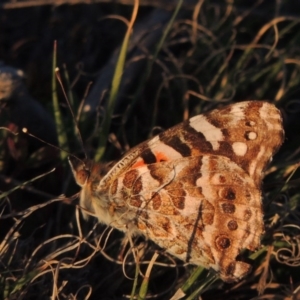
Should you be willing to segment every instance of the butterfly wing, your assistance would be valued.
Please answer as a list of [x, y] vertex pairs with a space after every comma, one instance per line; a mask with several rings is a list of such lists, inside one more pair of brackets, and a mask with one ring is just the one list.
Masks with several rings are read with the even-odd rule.
[[163, 132], [149, 141], [143, 143], [134, 148], [125, 155], [105, 177], [100, 183], [99, 189], [104, 189], [111, 184], [114, 178], [128, 170], [134, 168], [144, 165], [156, 163], [162, 161], [168, 161], [180, 158], [201, 155], [219, 155], [227, 157], [245, 170], [253, 179], [259, 187], [263, 175], [263, 171], [267, 164], [283, 142], [284, 134], [281, 115], [278, 109], [273, 105], [266, 102], [258, 101], [245, 101], [226, 106], [226, 107], [214, 110], [205, 114], [198, 115]]
[[141, 166], [126, 172], [115, 180], [110, 189], [109, 196], [113, 203], [118, 203], [118, 208], [115, 212], [115, 219], [110, 225], [117, 228], [119, 224], [127, 224], [133, 231], [140, 232], [173, 255], [183, 260], [195, 264], [215, 269], [224, 281], [234, 281], [244, 276], [249, 271], [250, 265], [235, 260], [242, 248], [247, 248], [253, 250], [260, 245], [260, 239], [263, 229], [261, 199], [260, 193], [251, 177], [241, 168], [227, 158], [221, 156], [205, 155], [182, 158], [170, 161]]
[[[226, 281], [236, 280], [244, 276], [250, 269], [249, 265], [235, 259], [243, 247], [253, 250], [259, 246], [263, 227], [260, 186], [264, 168], [282, 143], [284, 136], [280, 112], [270, 103], [255, 101], [248, 101], [230, 105], [193, 118], [169, 129], [150, 140], [139, 145], [131, 150], [99, 181], [99, 176], [92, 172], [98, 168], [92, 169], [89, 179], [82, 186], [81, 206], [88, 203], [99, 220], [121, 230], [144, 234], [163, 248], [182, 260], [212, 268], [219, 272], [222, 279]], [[78, 172], [75, 169], [74, 174], [76, 178]]]

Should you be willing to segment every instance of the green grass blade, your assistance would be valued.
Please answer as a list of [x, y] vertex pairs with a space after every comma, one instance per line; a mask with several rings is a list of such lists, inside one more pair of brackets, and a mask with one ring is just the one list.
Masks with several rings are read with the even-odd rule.
[[130, 22], [123, 41], [118, 59], [115, 70], [112, 82], [112, 85], [108, 101], [104, 118], [102, 125], [102, 129], [99, 136], [99, 146], [97, 152], [95, 156], [95, 160], [100, 161], [105, 151], [107, 141], [112, 117], [114, 111], [115, 105], [119, 90], [125, 63], [128, 46], [134, 22], [135, 22], [138, 11], [139, 2], [140, 1], [136, 0], [134, 4], [133, 10]]
[[206, 272], [206, 269], [204, 267], [200, 266], [198, 267], [196, 267], [190, 276], [184, 284], [182, 285], [181, 289], [185, 294], [188, 290], [195, 282], [203, 272]]
[[148, 287], [149, 283], [150, 275], [154, 264], [159, 255], [157, 252], [155, 252], [147, 268], [146, 273], [145, 275], [139, 291], [138, 300], [145, 300], [147, 296]]
[[65, 160], [67, 158], [69, 150], [67, 141], [67, 137], [65, 128], [62, 117], [61, 112], [59, 108], [59, 103], [57, 95], [56, 73], [57, 59], [57, 44], [55, 40], [54, 45], [53, 55], [52, 66], [52, 101], [53, 103], [54, 115], [56, 127], [58, 138], [59, 147], [62, 149], [66, 150], [68, 152], [60, 151], [60, 156], [61, 160]]

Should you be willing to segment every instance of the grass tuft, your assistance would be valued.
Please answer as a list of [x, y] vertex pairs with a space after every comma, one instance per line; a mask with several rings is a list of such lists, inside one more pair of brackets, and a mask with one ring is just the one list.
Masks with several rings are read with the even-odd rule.
[[[117, 4], [102, 4], [63, 6], [41, 8], [38, 15], [35, 9], [7, 11], [7, 18], [0, 19], [0, 27], [4, 28], [0, 46], [0, 59], [26, 70], [28, 91], [11, 91], [13, 98], [1, 99], [0, 122], [0, 299], [199, 299], [299, 299], [300, 230], [299, 153], [300, 104], [299, 97], [300, 75], [300, 21], [295, 8], [286, 1], [271, 1], [263, 0], [249, 3], [210, 1], [202, 0], [190, 9], [185, 1], [177, 1], [172, 11], [143, 7], [136, 0], [133, 7]], [[266, 100], [276, 105], [283, 114], [286, 140], [266, 171], [262, 187], [265, 229], [261, 248], [251, 253], [244, 251], [241, 255], [243, 259], [251, 261], [253, 271], [239, 282], [230, 284], [223, 283], [212, 271], [184, 264], [170, 256], [151, 242], [139, 237], [129, 239], [121, 233], [97, 222], [92, 216], [88, 222], [82, 218], [82, 209], [78, 203], [78, 190], [73, 181], [70, 169], [63, 162], [68, 152], [82, 155], [82, 149], [77, 137], [77, 122], [84, 141], [84, 152], [92, 153], [96, 160], [118, 160], [123, 152], [159, 132], [193, 116], [227, 104], [244, 100]], [[56, 128], [59, 147], [66, 151], [59, 154], [48, 145], [20, 132], [24, 126], [33, 134], [38, 129], [39, 139], [48, 141], [51, 126], [44, 128], [43, 122], [37, 122], [32, 111], [24, 112], [22, 103], [30, 104], [34, 97], [44, 110], [38, 110], [46, 121], [49, 113]], [[112, 79], [91, 102], [89, 95], [95, 93], [98, 77], [104, 81], [112, 73]], [[159, 30], [148, 49], [139, 41]], [[2, 80], [0, 71], [0, 95], [12, 86]], [[74, 111], [75, 121], [65, 102], [66, 94]], [[125, 31], [117, 18], [130, 20]], [[10, 24], [20, 16], [18, 31]], [[161, 21], [147, 23], [151, 13]], [[116, 60], [110, 60], [114, 52], [119, 53]], [[64, 69], [62, 79], [56, 68]], [[57, 40], [53, 52], [51, 46], [52, 40]], [[57, 89], [57, 79], [63, 90]], [[27, 22], [27, 15], [34, 22]], [[134, 39], [140, 33], [140, 39]]]

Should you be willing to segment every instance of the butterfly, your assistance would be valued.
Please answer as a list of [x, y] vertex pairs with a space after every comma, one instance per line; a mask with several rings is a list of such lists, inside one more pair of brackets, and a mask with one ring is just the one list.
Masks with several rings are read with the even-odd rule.
[[251, 271], [251, 265], [236, 258], [243, 249], [254, 250], [258, 248], [264, 230], [262, 204], [261, 185], [264, 169], [284, 141], [284, 133], [280, 111], [271, 103], [259, 101], [246, 101], [231, 104], [191, 118], [132, 148], [116, 164], [106, 165], [89, 160], [81, 161], [70, 157], [71, 167], [77, 184], [81, 187], [80, 198], [80, 205], [95, 215], [100, 222], [132, 235], [142, 235], [150, 239], [169, 253], [185, 262], [210, 268], [216, 271], [222, 280], [229, 282], [238, 281]]

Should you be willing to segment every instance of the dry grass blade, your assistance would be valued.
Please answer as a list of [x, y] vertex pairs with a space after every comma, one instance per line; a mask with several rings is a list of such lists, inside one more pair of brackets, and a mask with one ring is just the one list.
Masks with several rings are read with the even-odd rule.
[[[299, 97], [300, 75], [300, 19], [297, 13], [300, 9], [300, 2], [258, 0], [253, 2], [231, 1], [173, 1], [163, 2], [131, 1], [131, 5], [126, 1], [71, 5], [47, 6], [31, 8], [5, 9], [5, 18], [0, 18], [0, 59], [25, 71], [26, 76], [16, 78], [0, 63], [0, 272], [0, 298], [7, 299], [130, 299], [215, 299], [299, 299], [300, 231], [300, 201], [299, 184], [300, 138]], [[124, 242], [124, 234], [98, 223], [95, 212], [78, 204], [78, 189], [72, 179], [71, 170], [61, 162], [69, 153], [58, 155], [57, 149], [69, 150], [76, 157], [86, 152], [98, 160], [104, 157], [109, 163], [99, 169], [102, 176], [119, 160], [125, 149], [129, 149], [168, 128], [200, 113], [247, 99], [265, 100], [276, 105], [283, 115], [286, 138], [282, 147], [264, 172], [265, 176], [261, 189], [263, 199], [265, 232], [261, 241], [261, 248], [250, 254], [246, 249], [237, 259], [249, 263], [253, 270], [238, 283], [228, 284], [221, 282], [216, 274], [202, 268], [197, 269], [172, 257], [143, 236], [132, 236], [130, 242]], [[2, 8], [36, 5], [31, 1], [0, 3]], [[53, 138], [43, 121], [57, 126], [58, 136]], [[85, 150], [78, 143], [76, 123], [79, 123]], [[37, 99], [36, 114], [30, 114], [31, 98]], [[66, 95], [70, 100], [76, 121], [65, 104]], [[57, 78], [63, 88], [67, 80], [67, 89], [57, 89]], [[88, 223], [82, 217], [82, 212], [90, 216]], [[97, 178], [93, 184], [95, 193], [99, 182]], [[30, 133], [25, 135], [21, 131], [25, 126]], [[57, 70], [64, 70], [61, 78]], [[111, 206], [112, 212], [120, 208]], [[150, 6], [138, 7], [147, 2]], [[53, 40], [57, 41], [53, 50]]]

